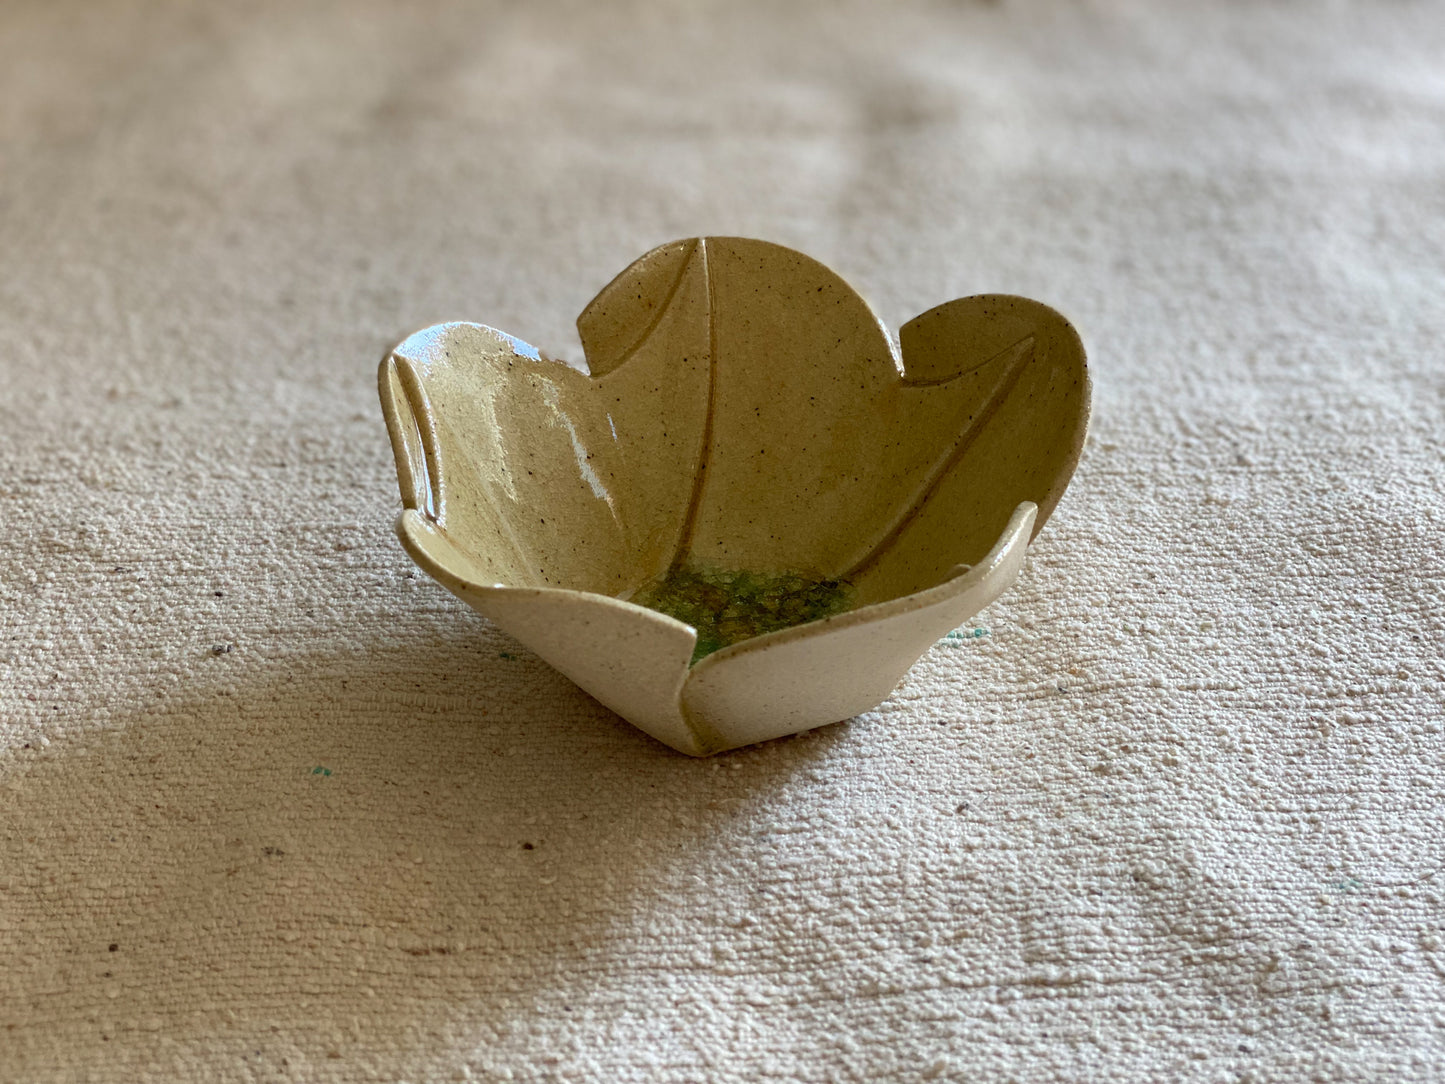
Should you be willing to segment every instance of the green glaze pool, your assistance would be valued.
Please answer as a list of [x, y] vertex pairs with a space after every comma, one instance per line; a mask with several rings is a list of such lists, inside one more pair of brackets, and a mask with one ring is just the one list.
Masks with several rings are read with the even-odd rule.
[[693, 664], [715, 651], [740, 641], [847, 611], [852, 595], [852, 585], [842, 580], [813, 578], [791, 573], [775, 574], [683, 567], [672, 570], [661, 579], [643, 587], [630, 601], [683, 621], [698, 630], [696, 646], [691, 660]]

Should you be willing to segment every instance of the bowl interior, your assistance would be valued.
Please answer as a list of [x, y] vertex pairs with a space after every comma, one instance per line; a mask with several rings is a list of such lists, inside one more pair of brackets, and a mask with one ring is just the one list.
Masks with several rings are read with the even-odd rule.
[[839, 278], [807, 256], [762, 242], [710, 237], [663, 246], [642, 258], [599, 294], [578, 321], [591, 372], [575, 370], [494, 329], [474, 324], [441, 325], [405, 340], [383, 366], [382, 385], [405, 501], [437, 523], [470, 558], [480, 584], [563, 587], [621, 597], [669, 613], [698, 628], [700, 653], [746, 637], [922, 590], [986, 555], [1020, 501], [1035, 501], [1042, 526], [1077, 463], [1087, 417], [1088, 387], [1082, 345], [1063, 317], [1035, 301], [995, 295], [951, 301], [904, 325], [898, 352], [867, 305]]

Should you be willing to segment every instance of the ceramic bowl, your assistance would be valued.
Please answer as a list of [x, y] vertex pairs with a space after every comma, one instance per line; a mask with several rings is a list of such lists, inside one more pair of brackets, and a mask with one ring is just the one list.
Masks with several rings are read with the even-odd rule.
[[1081, 341], [1066, 320], [1045, 305], [1016, 296], [984, 295], [947, 302], [903, 325], [897, 347], [863, 299], [834, 273], [801, 253], [761, 241], [716, 237], [675, 242], [649, 251], [600, 292], [577, 320], [589, 372], [555, 361], [506, 333], [473, 323], [444, 323], [409, 336], [384, 358], [378, 383], [405, 506], [396, 523], [403, 546], [422, 569], [614, 711], [677, 751], [701, 756], [845, 719], [877, 706], [930, 645], [995, 599], [1018, 575], [1028, 543], [1052, 512], [1081, 454], [1090, 389]]

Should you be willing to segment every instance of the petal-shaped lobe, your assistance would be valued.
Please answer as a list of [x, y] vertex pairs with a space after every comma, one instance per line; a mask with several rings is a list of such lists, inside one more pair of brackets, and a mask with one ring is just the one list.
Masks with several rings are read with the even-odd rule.
[[[648, 333], [598, 375], [588, 375], [541, 357], [538, 351], [505, 334], [478, 324], [448, 324], [414, 335], [395, 348], [383, 369], [380, 390], [391, 421], [404, 498], [452, 534], [466, 539], [490, 581], [517, 585], [560, 586], [612, 595], [624, 594], [668, 568], [678, 547], [701, 458], [710, 373], [705, 262], [694, 244], [674, 268], [670, 288]], [[427, 466], [425, 484], [403, 466], [407, 461]], [[418, 444], [439, 449], [421, 458], [408, 450]]]

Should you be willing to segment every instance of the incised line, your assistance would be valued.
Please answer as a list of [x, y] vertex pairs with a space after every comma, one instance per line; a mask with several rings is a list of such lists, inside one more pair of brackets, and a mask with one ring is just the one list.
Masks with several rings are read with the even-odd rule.
[[[866, 572], [887, 552], [920, 510], [927, 504], [943, 481], [964, 456], [988, 422], [992, 419], [1012, 391], [1034, 354], [1031, 348], [1036, 336], [1030, 335], [1005, 348], [971, 371], [976, 372], [1012, 351], [1019, 357], [1006, 369], [999, 383], [965, 429], [952, 451], [935, 465], [930, 478], [925, 482], [921, 492], [896, 519], [884, 536], [857, 562], [841, 575], [841, 579], [856, 582], [857, 578]], [[953, 379], [961, 379], [966, 373]]]
[[412, 361], [404, 356], [393, 355], [395, 368], [422, 450], [422, 476], [416, 489], [426, 496], [426, 508], [418, 509], [434, 522], [441, 522], [445, 514], [439, 443], [435, 420], [426, 391]]
[[687, 273], [694, 252], [704, 243], [700, 240], [695, 240], [681, 262], [681, 268], [670, 288], [645, 328], [629, 347], [621, 353], [617, 362], [610, 367], [604, 376], [619, 369], [636, 354], [654, 333], [669, 309]]
[[707, 254], [706, 239], [698, 239], [697, 250], [701, 260], [707, 299], [707, 313], [709, 338], [708, 383], [705, 415], [698, 462], [689, 503], [669, 571], [681, 568], [690, 552], [710, 458], [716, 394], [716, 377], [718, 365], [714, 286], [712, 282]]

